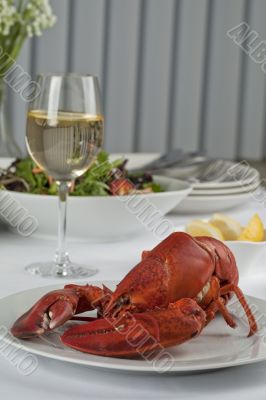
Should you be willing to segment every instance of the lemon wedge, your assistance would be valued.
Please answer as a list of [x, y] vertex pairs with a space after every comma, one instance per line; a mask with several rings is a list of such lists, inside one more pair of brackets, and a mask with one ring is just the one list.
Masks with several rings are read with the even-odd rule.
[[259, 242], [264, 240], [264, 227], [263, 223], [258, 214], [254, 214], [254, 215], [243, 230], [241, 234], [238, 238], [238, 240], [246, 241]]
[[192, 236], [207, 236], [220, 240], [224, 240], [224, 238], [222, 232], [218, 228], [207, 222], [206, 222], [199, 220], [194, 220], [186, 225], [186, 232]]
[[216, 213], [218, 214], [214, 214], [212, 218], [209, 222], [209, 223], [217, 228], [221, 231], [224, 238], [224, 240], [236, 240], [238, 239], [242, 232], [242, 228], [239, 222], [228, 216], [221, 214]]

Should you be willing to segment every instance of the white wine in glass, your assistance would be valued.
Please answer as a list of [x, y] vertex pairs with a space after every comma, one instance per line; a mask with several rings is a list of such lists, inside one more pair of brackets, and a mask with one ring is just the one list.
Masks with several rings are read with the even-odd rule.
[[83, 277], [95, 274], [95, 270], [73, 264], [70, 260], [65, 248], [66, 222], [66, 207], [69, 188], [74, 179], [82, 175], [92, 164], [102, 146], [103, 140], [104, 122], [102, 112], [99, 88], [97, 78], [92, 76], [81, 76], [73, 74], [47, 75], [38, 75], [37, 81], [41, 90], [40, 94], [30, 105], [27, 117], [27, 126], [26, 141], [29, 152], [34, 161], [50, 176], [57, 182], [59, 201], [58, 248], [53, 261], [34, 263], [26, 267], [27, 271], [44, 276], [75, 277]]

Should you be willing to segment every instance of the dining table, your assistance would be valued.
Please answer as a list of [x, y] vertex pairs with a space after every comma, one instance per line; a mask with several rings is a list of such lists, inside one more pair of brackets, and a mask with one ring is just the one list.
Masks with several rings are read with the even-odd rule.
[[[0, 351], [0, 399], [39, 400], [53, 399], [57, 400], [102, 399], [195, 399], [199, 400], [213, 399], [217, 400], [232, 399], [266, 399], [266, 362], [196, 374], [172, 375], [165, 374], [143, 375], [139, 373], [129, 373], [110, 370], [95, 369], [37, 356], [38, 366], [30, 375], [24, 376]], [[69, 280], [62, 278], [45, 278], [27, 273], [23, 268], [31, 262], [52, 259], [56, 244], [55, 238], [23, 237], [10, 231], [4, 223], [0, 223], [0, 297], [2, 298], [17, 292], [42, 286], [58, 284], [65, 285]], [[158, 243], [158, 238], [150, 231], [143, 228], [142, 232], [133, 237], [114, 242], [95, 243], [93, 240], [83, 241], [68, 239], [68, 249], [73, 260], [83, 265], [97, 267], [97, 274], [86, 279], [78, 279], [73, 282], [81, 284], [94, 281], [121, 280], [126, 273], [139, 261], [142, 250], [151, 248]], [[240, 276], [240, 286], [246, 294], [258, 297], [266, 300], [266, 262], [263, 257], [253, 265], [248, 275]], [[249, 202], [238, 208], [229, 210], [228, 214], [233, 216], [241, 222], [246, 221], [254, 212], [258, 212], [266, 225], [266, 210], [263, 202], [250, 198]], [[175, 226], [183, 225], [192, 219], [205, 218], [209, 215], [172, 214], [167, 216]]]

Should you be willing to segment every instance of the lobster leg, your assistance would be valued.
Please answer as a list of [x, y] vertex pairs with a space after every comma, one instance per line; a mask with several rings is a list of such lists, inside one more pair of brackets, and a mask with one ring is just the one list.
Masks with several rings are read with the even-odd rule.
[[228, 311], [224, 303], [224, 299], [221, 297], [217, 298], [219, 299], [213, 301], [205, 310], [206, 314], [207, 324], [212, 320], [215, 318], [217, 312], [219, 311], [228, 325], [232, 328], [233, 328], [237, 327], [235, 322]]
[[240, 288], [233, 284], [227, 284], [221, 287], [218, 278], [214, 276], [210, 282], [210, 287], [208, 291], [205, 296], [200, 303], [200, 304], [204, 309], [206, 313], [208, 323], [215, 318], [215, 314], [219, 311], [227, 323], [230, 327], [235, 328], [236, 324], [225, 305], [226, 301], [227, 300], [223, 297], [230, 294], [233, 292], [237, 297], [239, 301], [245, 312], [248, 319], [250, 330], [248, 336], [250, 336], [257, 332], [257, 325], [254, 317]]
[[182, 299], [169, 305], [168, 309], [135, 314], [126, 313], [117, 319], [113, 318], [107, 318], [98, 320], [88, 324], [76, 326], [68, 330], [62, 335], [61, 339], [64, 344], [80, 351], [97, 355], [105, 356], [124, 357], [133, 357], [166, 347], [177, 345], [182, 343], [198, 335], [205, 325], [206, 319], [205, 311], [192, 299]]
[[244, 310], [248, 320], [249, 324], [250, 331], [249, 332], [248, 337], [252, 336], [253, 334], [257, 332], [258, 328], [256, 321], [248, 304], [245, 298], [243, 293], [239, 287], [233, 284], [227, 284], [220, 289], [220, 294], [221, 296], [233, 292], [237, 297]]

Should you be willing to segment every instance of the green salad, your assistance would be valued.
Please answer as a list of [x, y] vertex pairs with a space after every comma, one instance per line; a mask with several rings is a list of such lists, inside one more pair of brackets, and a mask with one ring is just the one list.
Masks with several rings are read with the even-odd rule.
[[[134, 193], [141, 193], [162, 192], [163, 188], [157, 183], [153, 181], [153, 177], [149, 173], [130, 174], [126, 168], [127, 159], [119, 159], [112, 161], [109, 160], [109, 156], [107, 152], [101, 151], [90, 169], [75, 181], [71, 190], [70, 195], [75, 196], [98, 196], [121, 195], [126, 195]], [[6, 169], [0, 169], [0, 188], [20, 192], [26, 192], [36, 194], [54, 195], [58, 192], [56, 184], [51, 177], [47, 176], [44, 171], [39, 168], [31, 158], [26, 158], [22, 160], [16, 160]]]

